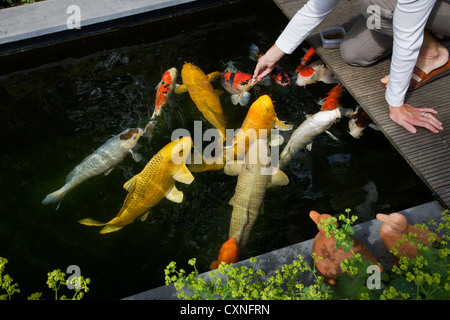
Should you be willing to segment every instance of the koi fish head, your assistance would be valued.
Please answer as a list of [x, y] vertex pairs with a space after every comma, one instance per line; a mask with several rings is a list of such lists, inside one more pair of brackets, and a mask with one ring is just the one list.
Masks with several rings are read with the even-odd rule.
[[258, 123], [263, 126], [272, 125], [276, 120], [276, 115], [273, 103], [271, 99], [268, 95], [263, 95], [256, 100], [251, 106], [248, 112], [247, 117]]
[[315, 74], [316, 70], [312, 67], [305, 67], [307, 68], [303, 68], [298, 74], [297, 83], [297, 85], [301, 86], [305, 86], [307, 84], [311, 83]]
[[143, 133], [143, 129], [139, 128], [132, 128], [124, 130], [122, 133], [119, 134], [119, 138], [124, 145], [128, 148], [133, 148], [137, 143], [139, 139]]
[[211, 263], [210, 268], [211, 270], [216, 269], [223, 261], [227, 264], [234, 263], [238, 261], [239, 253], [238, 244], [235, 238], [230, 238], [223, 244], [221, 248], [219, 253], [218, 260], [215, 261]]

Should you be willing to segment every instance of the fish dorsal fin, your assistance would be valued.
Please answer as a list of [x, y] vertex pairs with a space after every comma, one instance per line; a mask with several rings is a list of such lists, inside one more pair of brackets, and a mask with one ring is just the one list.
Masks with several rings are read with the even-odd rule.
[[289, 184], [289, 179], [287, 175], [282, 171], [277, 168], [272, 167], [274, 173], [271, 175], [271, 179], [268, 185], [268, 187], [283, 186]]
[[138, 175], [136, 175], [129, 180], [123, 185], [123, 188], [129, 192], [131, 192], [133, 189], [138, 178]]
[[191, 173], [185, 164], [186, 163], [182, 163], [179, 168], [177, 172], [173, 175], [173, 178], [177, 181], [186, 184], [190, 184], [194, 179], [193, 175]]
[[177, 189], [175, 185], [174, 185], [170, 192], [166, 195], [166, 198], [171, 201], [178, 203], [181, 203], [183, 200], [183, 193]]
[[242, 160], [237, 160], [235, 161], [231, 161], [226, 163], [224, 168], [224, 172], [226, 175], [233, 176], [238, 176], [241, 171], [243, 165], [245, 165], [245, 162]]
[[286, 124], [278, 119], [276, 119], [275, 124], [275, 128], [276, 128], [283, 131], [288, 131], [293, 129], [293, 126]]

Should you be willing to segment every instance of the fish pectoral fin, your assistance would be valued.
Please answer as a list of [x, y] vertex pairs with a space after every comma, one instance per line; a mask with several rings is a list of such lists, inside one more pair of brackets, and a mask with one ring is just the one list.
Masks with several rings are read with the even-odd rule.
[[186, 85], [182, 84], [183, 85], [179, 85], [177, 84], [174, 90], [175, 93], [178, 94], [186, 93], [188, 91]]
[[339, 141], [339, 139], [337, 137], [327, 130], [328, 131], [325, 131], [326, 134], [334, 140]]
[[238, 160], [234, 161], [230, 161], [225, 164], [224, 171], [225, 174], [231, 176], [236, 176], [240, 173], [242, 168], [245, 164], [245, 161], [241, 160]]
[[148, 218], [149, 213], [147, 210], [147, 212], [140, 216], [139, 219], [142, 223], [143, 222]]
[[173, 175], [173, 178], [177, 181], [186, 184], [191, 184], [194, 179], [194, 177], [189, 170], [184, 162], [183, 162], [180, 166], [178, 171]]
[[231, 96], [231, 101], [233, 105], [237, 105], [240, 101], [240, 96], [239, 94], [235, 94]]
[[133, 189], [138, 178], [138, 175], [136, 175], [134, 176], [123, 185], [123, 188], [129, 192], [131, 192]]
[[276, 128], [283, 131], [288, 131], [293, 129], [293, 126], [290, 125], [283, 122], [278, 119], [276, 119], [275, 124], [275, 128]]
[[235, 198], [234, 194], [231, 199], [229, 201], [229, 205], [233, 206], [234, 204], [234, 196]]
[[140, 162], [142, 160], [143, 156], [139, 153], [135, 152], [131, 149], [129, 151], [135, 161], [136, 162]]
[[105, 226], [106, 224], [107, 223], [100, 222], [90, 218], [84, 218], [86, 219], [79, 220], [79, 223], [84, 225], [91, 226]]
[[176, 188], [176, 186], [174, 186], [171, 190], [166, 196], [167, 199], [174, 202], [179, 203], [181, 203], [183, 200], [183, 193]]
[[271, 179], [268, 185], [268, 187], [283, 186], [289, 184], [289, 179], [287, 175], [282, 171], [277, 168], [273, 167], [273, 172], [271, 176]]
[[280, 135], [271, 135], [270, 143], [270, 146], [275, 147], [282, 145], [284, 141], [284, 138]]
[[310, 142], [310, 143], [306, 145], [306, 149], [309, 151], [313, 150], [312, 149], [313, 142]]
[[224, 94], [224, 91], [219, 89], [214, 89], [213, 92], [214, 94], [220, 97], [220, 96]]
[[111, 167], [104, 172], [105, 177], [106, 176], [116, 167], [114, 166]]

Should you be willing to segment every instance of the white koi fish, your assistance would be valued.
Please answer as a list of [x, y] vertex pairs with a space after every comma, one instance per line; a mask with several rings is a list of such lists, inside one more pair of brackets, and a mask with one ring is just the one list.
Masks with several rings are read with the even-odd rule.
[[[143, 130], [139, 128], [132, 128], [124, 131], [108, 140], [93, 153], [87, 157], [79, 164], [67, 175], [65, 185], [58, 190], [48, 194], [42, 202], [42, 204], [46, 204], [60, 202], [64, 199], [65, 194], [86, 180], [102, 173], [107, 176], [114, 168], [118, 164], [124, 159], [128, 152], [131, 154], [136, 162], [140, 161], [143, 157], [139, 154], [133, 152], [132, 148], [134, 148], [143, 132]], [[59, 208], [59, 203], [57, 209]]]

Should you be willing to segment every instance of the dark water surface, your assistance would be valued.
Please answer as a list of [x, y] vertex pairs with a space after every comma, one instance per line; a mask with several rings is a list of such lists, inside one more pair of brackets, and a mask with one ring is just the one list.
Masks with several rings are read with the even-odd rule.
[[[172, 131], [178, 128], [192, 129], [194, 120], [201, 121], [205, 130], [211, 127], [187, 95], [173, 95], [149, 145], [144, 137], [139, 142], [137, 150], [145, 159], [137, 163], [129, 156], [107, 176], [100, 175], [85, 182], [67, 194], [59, 209], [55, 212], [56, 205], [41, 205], [45, 196], [63, 185], [67, 174], [79, 163], [113, 135], [129, 127], [144, 127], [153, 111], [156, 86], [167, 69], [175, 67], [180, 71], [185, 62], [194, 63], [206, 73], [224, 70], [227, 62], [232, 60], [241, 71], [252, 73], [256, 63], [248, 58], [249, 47], [253, 42], [265, 51], [272, 45], [288, 21], [270, 1], [259, 1], [258, 6], [241, 4], [230, 10], [219, 9], [209, 14], [190, 13], [156, 23], [150, 23], [93, 38], [79, 40], [80, 50], [61, 56], [53, 63], [12, 73], [0, 78], [0, 139], [2, 147], [0, 158], [0, 256], [9, 259], [6, 271], [19, 283], [22, 292], [15, 297], [24, 299], [33, 292], [42, 291], [46, 300], [53, 297], [45, 285], [47, 272], [57, 269], [65, 270], [70, 265], [78, 265], [83, 276], [91, 278], [91, 289], [84, 299], [116, 299], [126, 297], [164, 284], [164, 268], [172, 260], [185, 267], [189, 258], [196, 257], [200, 272], [206, 271], [227, 238], [232, 208], [228, 203], [233, 194], [237, 179], [218, 171], [195, 173], [195, 181], [190, 185], [177, 184], [177, 188], [184, 192], [184, 201], [179, 205], [165, 199], [154, 208], [146, 222], [137, 221], [112, 234], [100, 235], [98, 228], [81, 225], [77, 220], [88, 217], [107, 222], [120, 210], [127, 193], [122, 187], [125, 182], [142, 170], [148, 160], [170, 141]], [[358, 141], [348, 134], [347, 119], [329, 129], [340, 141], [332, 140], [326, 133], [317, 137], [310, 152], [300, 152], [285, 171], [291, 180], [288, 186], [267, 190], [263, 212], [253, 230], [247, 249], [240, 255], [244, 259], [314, 237], [317, 231], [308, 214], [310, 210], [339, 215], [348, 207], [363, 221], [373, 219], [378, 212], [401, 210], [430, 200], [430, 192], [380, 132], [370, 129]], [[319, 111], [317, 100], [324, 97], [333, 85], [317, 84], [302, 88], [294, 85], [283, 87], [274, 84], [252, 92], [252, 103], [260, 94], [270, 94], [279, 118], [294, 125], [294, 129], [310, 114]], [[232, 106], [229, 93], [224, 93], [220, 98], [230, 128], [239, 128], [250, 106]], [[296, 52], [279, 62], [286, 71], [292, 72], [304, 54], [300, 47]], [[356, 103], [347, 92], [343, 98], [344, 106], [355, 108]], [[49, 54], [58, 55], [58, 48], [48, 47]], [[80, 57], [91, 47], [98, 51]], [[287, 142], [292, 132], [281, 132]], [[213, 85], [221, 89], [219, 81]]]

